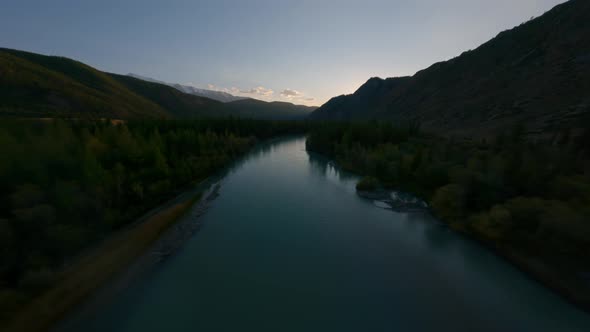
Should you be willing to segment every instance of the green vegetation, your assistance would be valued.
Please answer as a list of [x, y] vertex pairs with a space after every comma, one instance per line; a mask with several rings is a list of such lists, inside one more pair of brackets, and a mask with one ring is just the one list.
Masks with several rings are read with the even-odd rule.
[[133, 118], [163, 118], [170, 117], [167, 111], [150, 101], [135, 94], [107, 74], [76, 61], [60, 57], [52, 57], [14, 50], [0, 49], [0, 115], [5, 116], [30, 117], [72, 117], [93, 119], [108, 118], [128, 119]]
[[377, 179], [371, 176], [366, 176], [357, 183], [356, 188], [357, 190], [362, 191], [369, 191], [377, 189], [378, 185], [379, 184]]
[[427, 200], [435, 214], [456, 229], [469, 234], [491, 245], [499, 251], [553, 286], [559, 288], [579, 302], [590, 306], [590, 288], [582, 276], [590, 271], [590, 261], [586, 258], [590, 248], [590, 174], [587, 169], [590, 164], [590, 128], [573, 135], [565, 131], [548, 140], [533, 142], [523, 136], [524, 128], [518, 125], [508, 134], [500, 135], [493, 141], [473, 141], [431, 136], [419, 132], [417, 124], [400, 130], [390, 123], [328, 123], [315, 125], [307, 141], [308, 149], [331, 156], [342, 168], [369, 176], [358, 185], [363, 188], [375, 178], [386, 187], [412, 192]]
[[[52, 286], [64, 281], [63, 269], [83, 249], [100, 240], [133, 221], [150, 209], [160, 204], [194, 182], [211, 175], [248, 150], [258, 139], [303, 132], [303, 123], [269, 122], [249, 120], [221, 120], [116, 122], [102, 121], [94, 122], [54, 120], [5, 120], [0, 125], [0, 148], [4, 156], [0, 160], [0, 236], [0, 322], [10, 318], [16, 310]], [[114, 267], [121, 264], [107, 259], [102, 266]], [[156, 232], [146, 237], [152, 238]]]
[[155, 213], [134, 227], [124, 229], [108, 238], [101, 244], [59, 273], [58, 278], [53, 286], [29, 303], [8, 322], [8, 330], [24, 332], [42, 331], [48, 328], [65, 313], [104, 283], [113, 275], [130, 264], [135, 258], [139, 256], [170, 226], [180, 217], [186, 213], [189, 209], [202, 195], [198, 194], [191, 197], [189, 196]]
[[306, 117], [317, 108], [300, 105], [295, 105], [291, 103], [281, 102], [266, 102], [254, 99], [243, 99], [241, 100], [229, 102], [224, 104], [225, 107], [232, 115], [247, 118], [262, 118], [272, 120], [300, 120]]
[[[215, 117], [226, 117], [231, 115], [232, 113], [225, 109], [223, 103], [205, 98], [184, 93], [174, 88], [162, 84], [149, 82], [128, 76], [113, 74], [108, 75], [119, 82], [132, 92], [156, 104], [166, 111], [169, 116], [176, 118]], [[250, 117], [255, 119], [255, 116]]]

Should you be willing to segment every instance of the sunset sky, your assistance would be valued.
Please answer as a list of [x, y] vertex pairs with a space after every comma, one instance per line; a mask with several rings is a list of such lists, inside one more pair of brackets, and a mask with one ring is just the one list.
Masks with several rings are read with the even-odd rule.
[[157, 1], [148, 0], [114, 1], [55, 0], [51, 1], [3, 0], [0, 12], [0, 47], [12, 48], [73, 58], [105, 71], [125, 74], [133, 73], [164, 81], [187, 84], [265, 100], [280, 100], [309, 105], [320, 105], [333, 96], [352, 92], [372, 76], [386, 77], [410, 75], [436, 62], [451, 58], [466, 50], [475, 48], [501, 31], [515, 26], [548, 10], [564, 0], [441, 0], [338, 1], [334, 0], [266, 1], [183, 1], [179, 0]]

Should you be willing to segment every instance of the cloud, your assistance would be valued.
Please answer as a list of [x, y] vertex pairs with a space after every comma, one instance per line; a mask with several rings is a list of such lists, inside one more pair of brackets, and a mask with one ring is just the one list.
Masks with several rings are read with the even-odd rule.
[[299, 98], [303, 97], [302, 93], [298, 91], [290, 89], [284, 89], [280, 94], [281, 96], [289, 99], [292, 98]]
[[316, 99], [305, 94], [305, 93], [292, 89], [283, 89], [280, 93], [276, 94], [272, 89], [261, 86], [250, 88], [239, 88], [235, 87], [227, 88], [217, 86], [213, 84], [208, 84], [206, 89], [217, 91], [221, 91], [229, 93], [236, 96], [240, 96], [258, 99], [267, 101], [278, 100], [297, 102], [303, 104], [307, 104], [315, 101]]
[[287, 89], [282, 90], [280, 93], [280, 97], [284, 100], [290, 101], [290, 102], [306, 104], [313, 102], [316, 100], [314, 97], [307, 96], [305, 93], [292, 89], [287, 88]]
[[240, 93], [249, 94], [253, 94], [268, 97], [272, 96], [275, 92], [271, 89], [260, 86], [258, 87], [252, 88], [244, 90], [239, 90]]
[[235, 93], [239, 90], [236, 88], [232, 88], [230, 89], [222, 87], [217, 86], [212, 84], [208, 84], [207, 87], [208, 90], [224, 92], [229, 93]]
[[234, 87], [229, 88], [221, 87], [217, 86], [213, 84], [208, 84], [207, 89], [216, 91], [220, 91], [228, 93], [235, 95], [242, 96], [247, 95], [264, 99], [272, 97], [274, 93], [272, 89], [261, 86], [246, 89]]

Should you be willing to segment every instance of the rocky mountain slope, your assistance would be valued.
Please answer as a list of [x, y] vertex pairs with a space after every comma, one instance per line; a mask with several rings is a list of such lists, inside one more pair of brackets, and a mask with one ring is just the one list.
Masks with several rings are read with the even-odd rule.
[[498, 36], [474, 50], [468, 51], [453, 59], [435, 64], [411, 77], [383, 79], [372, 78], [353, 94], [333, 98], [313, 113], [310, 118], [328, 120], [361, 119], [386, 119], [399, 122], [419, 121], [425, 129], [444, 134], [486, 135], [506, 130], [518, 123], [523, 123], [529, 134], [546, 134], [566, 129], [573, 130], [586, 126], [590, 123], [590, 0], [572, 0], [554, 8], [543, 15], [510, 30], [502, 32]]

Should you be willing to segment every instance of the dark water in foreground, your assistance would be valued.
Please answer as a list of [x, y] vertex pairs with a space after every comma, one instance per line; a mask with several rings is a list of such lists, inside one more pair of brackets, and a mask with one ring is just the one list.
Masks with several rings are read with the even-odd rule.
[[204, 227], [176, 254], [115, 297], [113, 302], [80, 319], [69, 322], [62, 331], [380, 331], [590, 331], [590, 315], [576, 309], [481, 246], [446, 229], [425, 214], [401, 214], [381, 209], [355, 194], [354, 185], [357, 178], [340, 172], [320, 158], [305, 151], [305, 138], [295, 138], [269, 144], [253, 152], [231, 170], [223, 180], [219, 197], [204, 217]]

